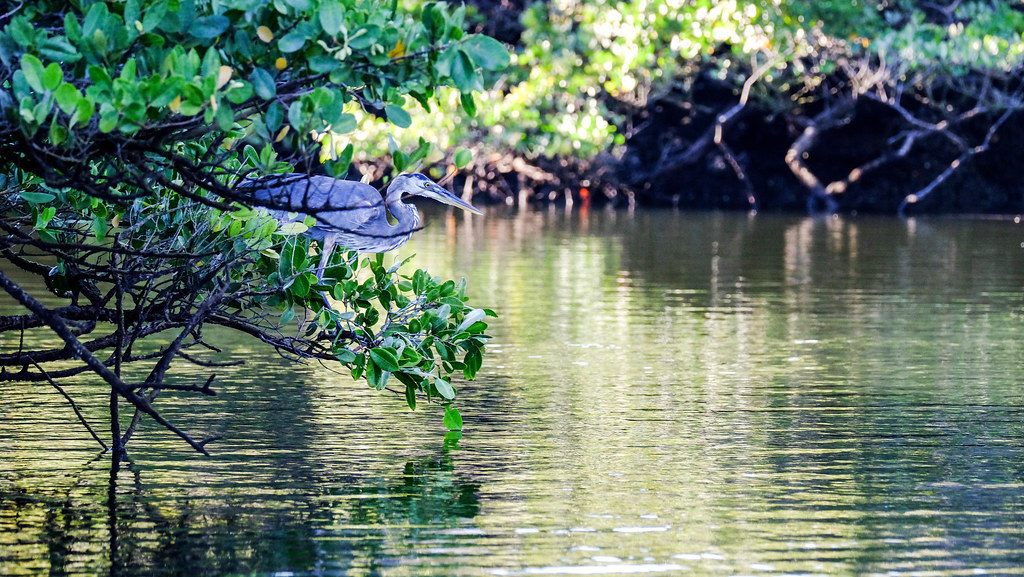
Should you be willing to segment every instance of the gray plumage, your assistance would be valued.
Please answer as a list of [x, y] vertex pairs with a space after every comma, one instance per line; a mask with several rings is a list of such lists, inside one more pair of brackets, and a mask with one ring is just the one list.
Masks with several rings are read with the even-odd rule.
[[[312, 216], [318, 221], [305, 234], [321, 243], [323, 247], [319, 273], [323, 271], [335, 244], [361, 252], [377, 253], [391, 251], [403, 245], [420, 226], [419, 212], [414, 205], [402, 202], [403, 195], [422, 196], [478, 214], [482, 214], [479, 210], [419, 173], [399, 175], [391, 182], [384, 197], [373, 186], [360, 182], [336, 179], [327, 176], [294, 174], [276, 175], [258, 180], [246, 180], [238, 186], [243, 190], [252, 190], [254, 198], [287, 210], [271, 210], [271, 214], [281, 222], [303, 221], [307, 216]], [[389, 220], [388, 213], [395, 219], [394, 225]]]

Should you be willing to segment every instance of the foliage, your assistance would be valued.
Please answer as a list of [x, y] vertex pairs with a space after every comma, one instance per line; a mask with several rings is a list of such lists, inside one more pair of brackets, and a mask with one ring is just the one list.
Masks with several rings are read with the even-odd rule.
[[[532, 158], [591, 157], [625, 142], [633, 112], [673, 92], [686, 97], [701, 76], [716, 78], [739, 89], [759, 63], [773, 63], [755, 90], [755, 97], [770, 110], [796, 111], [823, 97], [820, 90], [846, 62], [865, 61], [876, 71], [885, 71], [885, 83], [920, 87], [974, 73], [1004, 73], [1015, 69], [1024, 60], [1024, 14], [1013, 4], [994, 0], [954, 3], [946, 14], [936, 4], [909, 0], [864, 1], [752, 0], [565, 0], [533, 4], [520, 15], [524, 30], [506, 81], [479, 97], [482, 113], [474, 118], [465, 117], [451, 104], [441, 114], [418, 119], [416, 125], [435, 135], [441, 127], [455, 127], [447, 143], [484, 142], [491, 147]], [[400, 142], [412, 143], [421, 133], [414, 130]], [[369, 121], [362, 137], [376, 138]], [[837, 88], [851, 94], [864, 87], [846, 86]]]
[[[337, 360], [376, 389], [389, 388], [392, 377], [412, 408], [418, 395], [446, 404], [446, 423], [452, 422], [455, 371], [470, 379], [480, 370], [488, 311], [468, 307], [463, 284], [436, 278], [419, 269], [409, 276], [379, 257], [359, 259], [353, 252], [337, 251], [322, 281], [314, 273], [320, 250], [300, 234], [320, 217], [314, 209], [306, 223], [278, 224], [267, 212], [276, 208], [233, 187], [243, 178], [323, 171], [343, 177], [361, 142], [353, 139], [357, 112], [366, 111], [400, 127], [411, 125], [410, 108], [433, 106], [441, 86], [457, 92], [463, 109], [473, 110], [473, 92], [485, 89], [509, 59], [503, 47], [491, 38], [463, 33], [464, 8], [427, 2], [410, 11], [394, 2], [362, 0], [139, 0], [68, 3], [43, 0], [11, 7], [1, 28], [0, 147], [4, 178], [0, 203], [3, 255], [22, 269], [43, 276], [54, 293], [71, 300], [70, 305], [49, 311], [35, 327], [75, 326], [66, 354], [38, 357], [23, 351], [2, 358], [3, 365], [22, 366], [19, 379], [49, 380], [54, 371], [30, 367], [27, 359], [72, 360], [71, 341], [99, 329], [74, 324], [90, 320], [117, 324], [109, 335], [91, 341], [93, 352], [111, 347], [110, 357], [97, 361], [118, 368], [116, 375], [91, 367], [139, 411], [154, 416], [148, 403], [161, 391], [175, 390], [162, 381], [171, 358], [194, 360], [183, 349], [204, 346], [200, 326], [214, 323], [252, 334], [288, 356]], [[119, 375], [121, 360], [131, 360], [131, 343], [160, 329], [180, 331], [143, 384], [126, 383]], [[420, 139], [412, 151], [393, 150], [395, 160], [414, 161], [428, 153], [432, 144]], [[8, 290], [27, 306], [34, 300], [16, 287]], [[286, 335], [295, 318], [302, 332]], [[209, 395], [209, 384], [189, 390]], [[79, 374], [82, 366], [59, 374]]]
[[[63, 2], [32, 2], [10, 21], [0, 38], [0, 58], [14, 70], [10, 83], [22, 130], [30, 136], [45, 127], [50, 145], [71, 144], [99, 133], [142, 134], [170, 118], [202, 116], [202, 123], [232, 133], [235, 119], [246, 119], [243, 137], [272, 137], [301, 149], [310, 130], [340, 136], [352, 128], [353, 117], [343, 109], [354, 99], [371, 105], [376, 112], [383, 109], [395, 124], [407, 126], [406, 94], [426, 105], [438, 85], [451, 85], [466, 94], [483, 88], [481, 70], [499, 70], [507, 59], [502, 48], [492, 38], [462, 35], [463, 9], [448, 11], [444, 4], [426, 3], [417, 16], [374, 2], [325, 0], [318, 6], [307, 0], [264, 2], [237, 0], [214, 3], [217, 9], [201, 8], [192, 0], [133, 0], [122, 3], [94, 2], [81, 9], [62, 12]], [[98, 127], [89, 124], [94, 113], [99, 117]]]
[[[401, 262], [386, 268], [383, 254], [360, 259], [355, 252], [339, 251], [321, 280], [314, 273], [316, 261], [309, 257], [309, 240], [302, 237], [292, 237], [283, 244], [280, 255], [271, 249], [265, 249], [257, 267], [269, 280], [280, 284], [281, 290], [267, 300], [267, 305], [283, 307], [282, 322], [290, 320], [296, 307], [314, 311], [316, 317], [306, 330], [308, 337], [321, 330], [344, 336], [333, 341], [333, 352], [339, 361], [350, 368], [353, 378], [365, 377], [370, 387], [380, 390], [387, 388], [391, 377], [396, 378], [410, 408], [416, 409], [418, 395], [447, 403], [456, 397], [451, 375], [458, 371], [467, 379], [473, 379], [481, 368], [487, 316], [497, 316], [492, 310], [469, 308], [465, 294], [465, 283], [438, 279], [420, 268], [411, 275], [400, 275]], [[331, 294], [342, 305], [341, 309], [321, 305], [319, 293]], [[451, 429], [461, 429], [461, 417], [457, 427], [449, 426], [448, 415], [455, 407], [446, 408], [445, 424]]]

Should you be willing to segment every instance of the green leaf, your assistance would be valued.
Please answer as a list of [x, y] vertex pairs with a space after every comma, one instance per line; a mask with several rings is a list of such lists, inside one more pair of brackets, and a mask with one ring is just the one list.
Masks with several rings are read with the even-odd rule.
[[403, 368], [416, 367], [422, 360], [422, 356], [412, 347], [405, 347], [402, 351], [402, 353], [399, 359], [399, 363]]
[[280, 317], [280, 321], [281, 325], [285, 325], [289, 323], [295, 316], [294, 310], [290, 307], [284, 311]]
[[152, 32], [162, 22], [167, 10], [167, 6], [166, 2], [159, 2], [148, 7], [142, 19], [143, 30], [145, 33]]
[[463, 420], [461, 415], [458, 410], [453, 406], [449, 405], [445, 407], [445, 412], [443, 422], [446, 428], [450, 431], [461, 431], [463, 427]]
[[406, 156], [402, 151], [397, 150], [392, 153], [392, 162], [396, 170], [400, 172], [405, 170], [408, 164]]
[[324, 0], [320, 8], [319, 19], [322, 29], [328, 34], [332, 36], [338, 34], [344, 24], [344, 9], [339, 0]]
[[458, 447], [458, 443], [462, 437], [462, 431], [449, 431], [445, 433], [444, 438], [443, 444], [446, 449], [452, 449]]
[[36, 92], [41, 93], [45, 91], [43, 79], [44, 73], [44, 69], [41, 61], [35, 56], [26, 52], [21, 58], [21, 68], [30, 87]]
[[109, 11], [105, 2], [97, 2], [91, 6], [85, 16], [83, 27], [83, 36], [90, 36], [103, 25], [109, 15]]
[[487, 323], [481, 322], [475, 322], [465, 329], [466, 332], [472, 335], [482, 334], [488, 327]]
[[305, 45], [307, 38], [303, 32], [298, 30], [293, 30], [280, 39], [278, 43], [279, 50], [284, 53], [292, 53], [298, 51]]
[[307, 255], [308, 245], [298, 237], [292, 237], [287, 239], [282, 248], [279, 266], [279, 274], [284, 280], [290, 277], [297, 271], [303, 270], [307, 264]]
[[[332, 295], [336, 300], [341, 301], [346, 297], [343, 283], [338, 283], [333, 287], [332, 291]], [[328, 267], [325, 272], [325, 275], [329, 275], [332, 267]]]
[[133, 28], [135, 21], [139, 20], [141, 16], [141, 9], [139, 5], [139, 0], [127, 0], [124, 6], [123, 15], [125, 24]]
[[45, 229], [50, 221], [52, 220], [56, 213], [56, 207], [47, 207], [38, 212], [34, 228], [36, 230], [41, 230]]
[[308, 65], [312, 71], [318, 74], [324, 74], [329, 73], [341, 67], [341, 62], [332, 56], [326, 55], [315, 55], [308, 60]]
[[389, 347], [380, 347], [369, 350], [370, 356], [374, 363], [385, 371], [394, 372], [400, 369], [395, 351]]
[[454, 158], [454, 162], [456, 167], [460, 169], [464, 168], [471, 161], [473, 156], [471, 151], [465, 148], [461, 148], [456, 151]]
[[477, 108], [473, 94], [469, 92], [464, 92], [460, 94], [460, 102], [464, 111], [471, 117], [476, 116]]
[[234, 117], [232, 108], [224, 103], [221, 103], [216, 113], [216, 121], [218, 126], [221, 130], [226, 132], [232, 130], [234, 123]]
[[117, 126], [119, 118], [116, 111], [108, 111], [101, 114], [99, 125], [100, 132], [108, 133], [114, 130]]
[[271, 100], [276, 94], [276, 85], [272, 77], [265, 69], [257, 67], [253, 71], [251, 77], [254, 90], [259, 97], [264, 100]]
[[109, 229], [109, 224], [106, 219], [98, 215], [93, 216], [92, 230], [97, 240], [100, 241], [104, 240]]
[[82, 58], [78, 51], [64, 36], [56, 36], [44, 40], [39, 46], [38, 50], [41, 55], [54, 62], [63, 62], [68, 64], [76, 62]]
[[379, 366], [374, 363], [370, 363], [366, 368], [366, 377], [368, 385], [372, 388], [379, 390], [384, 389], [391, 374], [390, 372], [382, 370]]
[[391, 104], [385, 105], [385, 110], [388, 120], [393, 124], [402, 128], [408, 128], [411, 124], [411, 116], [400, 106]]
[[91, 39], [93, 51], [94, 50], [99, 53], [106, 52], [109, 46], [109, 40], [105, 33], [101, 28], [94, 31]]
[[49, 127], [49, 139], [51, 143], [58, 146], [67, 140], [68, 132], [65, 127], [57, 122], [56, 116], [54, 116]]
[[42, 83], [44, 88], [48, 91], [53, 91], [60, 85], [63, 79], [63, 72], [59, 64], [55, 63], [50, 63], [43, 71]]
[[222, 15], [212, 15], [196, 18], [188, 28], [188, 33], [194, 37], [203, 40], [212, 40], [226, 31], [230, 23], [229, 19]]
[[[332, 132], [336, 134], [345, 134], [354, 131], [358, 126], [357, 121], [354, 115], [349, 113], [343, 113], [338, 118], [336, 123], [332, 124]], [[350, 156], [348, 160], [352, 160]]]
[[76, 109], [73, 117], [78, 123], [83, 124], [88, 123], [94, 112], [94, 103], [88, 98], [84, 98], [79, 99], [76, 105]]
[[71, 84], [67, 83], [62, 83], [57, 88], [54, 95], [58, 106], [65, 114], [70, 114], [77, 109], [79, 101], [83, 98], [81, 92]]
[[292, 236], [301, 234], [307, 231], [309, 227], [301, 222], [288, 222], [279, 226], [276, 233], [285, 236]]
[[20, 104], [19, 109], [19, 113], [22, 119], [27, 123], [31, 125], [36, 123], [36, 118], [32, 108], [32, 102], [30, 98], [26, 97]]
[[445, 16], [440, 8], [434, 2], [427, 2], [424, 6], [421, 17], [426, 28], [432, 33], [434, 33], [440, 29], [445, 23]]
[[292, 102], [288, 109], [288, 120], [290, 125], [297, 130], [304, 130], [305, 120], [301, 102], [296, 100]]
[[290, 288], [291, 288], [291, 292], [295, 295], [301, 298], [308, 296], [311, 285], [305, 274], [296, 276]]
[[463, 371], [465, 378], [470, 380], [474, 379], [477, 373], [482, 366], [482, 355], [479, 349], [475, 348], [471, 348], [466, 354], [464, 358], [465, 367]]
[[353, 50], [365, 50], [377, 43], [381, 30], [380, 26], [372, 25], [367, 25], [350, 36], [349, 45]]
[[475, 63], [484, 69], [496, 71], [506, 69], [510, 63], [510, 57], [508, 52], [502, 43], [487, 35], [472, 35], [463, 42], [463, 47], [470, 55]]
[[98, 87], [104, 89], [108, 89], [112, 88], [112, 80], [108, 72], [104, 68], [94, 65], [90, 65], [88, 69], [88, 76], [92, 83]]
[[338, 349], [335, 349], [335, 355], [341, 363], [351, 363], [355, 361], [357, 356], [356, 353], [347, 348], [342, 348]]
[[451, 76], [457, 88], [462, 92], [469, 92], [481, 89], [481, 81], [472, 61], [468, 55], [462, 50], [456, 50], [451, 62]]
[[415, 410], [416, 406], [416, 387], [411, 384], [406, 384], [405, 395], [407, 403], [410, 409]]
[[343, 175], [348, 169], [352, 161], [354, 153], [354, 147], [352, 143], [348, 143], [339, 156], [337, 161], [333, 163], [333, 168], [337, 171], [335, 175]]
[[31, 204], [40, 204], [49, 202], [55, 199], [55, 195], [49, 193], [33, 192], [21, 192], [19, 194], [22, 199]]
[[449, 400], [454, 399], [456, 393], [454, 389], [447, 380], [440, 378], [436, 378], [434, 382], [434, 387], [441, 396]]
[[280, 103], [274, 102], [268, 107], [265, 117], [265, 122], [268, 129], [273, 132], [277, 131], [281, 126], [284, 116], [284, 109]]

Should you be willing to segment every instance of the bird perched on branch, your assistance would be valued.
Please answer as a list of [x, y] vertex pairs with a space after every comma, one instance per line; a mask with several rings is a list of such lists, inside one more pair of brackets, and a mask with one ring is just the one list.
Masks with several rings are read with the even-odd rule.
[[[402, 173], [390, 183], [384, 196], [375, 188], [362, 182], [343, 180], [317, 175], [292, 174], [276, 175], [258, 180], [244, 181], [239, 188], [252, 190], [255, 198], [285, 210], [272, 210], [271, 214], [282, 223], [302, 221], [310, 215], [318, 221], [305, 234], [323, 245], [317, 274], [320, 278], [336, 245], [362, 252], [377, 253], [391, 251], [403, 245], [420, 226], [419, 212], [414, 205], [401, 202], [404, 196], [421, 196], [477, 214], [483, 214], [480, 210], [420, 173]], [[388, 213], [395, 218], [395, 225], [388, 221]]]

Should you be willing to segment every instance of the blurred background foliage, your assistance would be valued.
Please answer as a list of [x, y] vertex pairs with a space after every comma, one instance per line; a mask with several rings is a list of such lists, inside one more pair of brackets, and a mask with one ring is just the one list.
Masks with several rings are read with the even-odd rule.
[[[398, 131], [365, 115], [360, 121], [359, 137], [378, 143], [360, 157], [367, 162], [387, 152], [388, 141], [380, 132], [389, 130], [396, 141], [410, 147], [423, 135], [449, 151], [465, 145], [477, 149], [478, 177], [491, 182], [499, 174], [519, 173], [511, 184], [491, 187], [490, 194], [511, 200], [524, 180], [521, 161], [514, 167], [507, 159], [518, 158], [543, 169], [525, 179], [537, 198], [579, 198], [579, 189], [602, 174], [615, 176], [605, 194], [655, 202], [672, 196], [663, 183], [643, 172], [657, 173], [659, 158], [642, 158], [639, 167], [627, 162], [632, 147], [667, 150], [637, 135], [654, 130], [659, 140], [681, 139], [683, 149], [697, 137], [676, 134], [679, 118], [659, 116], [666, 105], [686, 108], [680, 122], [698, 127], [711, 122], [738, 99], [745, 82], [758, 72], [749, 103], [768, 124], [781, 118], [786, 126], [774, 128], [762, 137], [779, 139], [768, 154], [774, 164], [756, 188], [767, 196], [775, 186], [800, 187], [781, 161], [788, 147], [821, 109], [844, 99], [862, 100], [867, 93], [914, 116], [904, 129], [919, 121], [935, 125], [981, 105], [987, 114], [1018, 106], [1016, 79], [1024, 51], [1024, 7], [1018, 2], [995, 1], [843, 0], [816, 1], [802, 0], [562, 0], [534, 3], [515, 0], [480, 0], [468, 2], [467, 22], [513, 46], [511, 71], [490, 90], [477, 96], [475, 117], [456, 106], [458, 93], [443, 95], [451, 105], [427, 110], [416, 108], [412, 128]], [[927, 185], [936, 170], [905, 183], [887, 184], [873, 201], [878, 209], [892, 211], [896, 200]], [[736, 155], [756, 180], [767, 171], [759, 162], [765, 155], [739, 142]], [[858, 110], [860, 119], [875, 119], [864, 130], [895, 138], [884, 126], [892, 120], [881, 110]], [[849, 153], [854, 157], [881, 156], [902, 142], [866, 144], [867, 148]], [[970, 92], [983, 92], [979, 81], [1003, 88], [985, 102], [972, 100]], [[945, 151], [927, 145], [920, 150], [947, 162]], [[970, 128], [958, 137], [977, 145]], [[1017, 188], [1006, 201], [1020, 203], [1022, 192]], [[779, 199], [778, 207], [800, 199]], [[725, 167], [722, 157], [708, 162]]]

